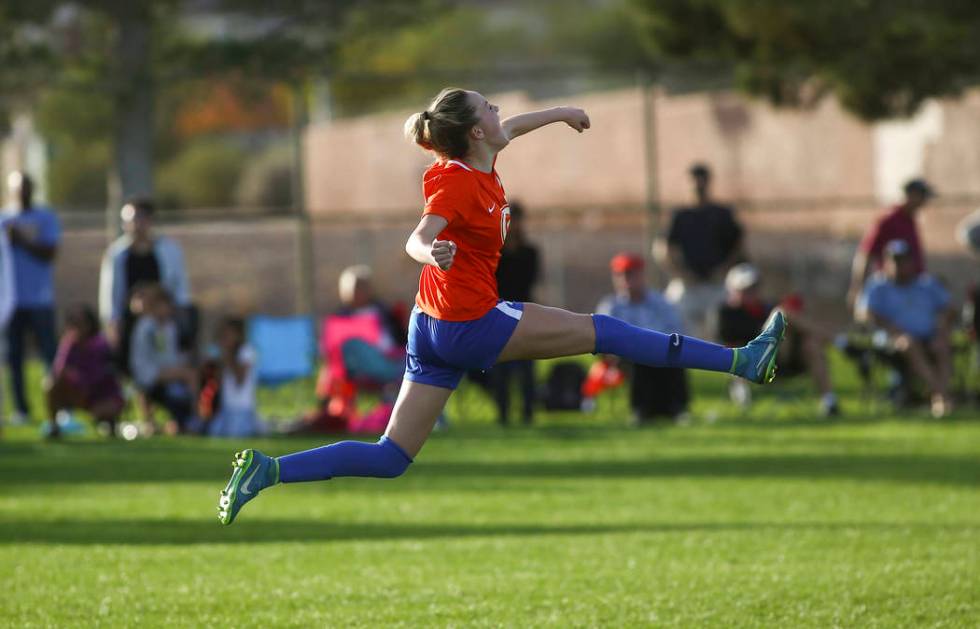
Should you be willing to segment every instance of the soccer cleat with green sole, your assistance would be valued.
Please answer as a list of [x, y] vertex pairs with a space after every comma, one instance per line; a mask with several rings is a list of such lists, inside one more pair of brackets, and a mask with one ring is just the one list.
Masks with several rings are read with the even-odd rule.
[[278, 462], [275, 458], [267, 456], [256, 450], [247, 449], [236, 454], [232, 464], [233, 468], [233, 473], [226, 487], [219, 493], [218, 516], [222, 524], [229, 525], [233, 522], [241, 508], [262, 490], [279, 483], [279, 467]]

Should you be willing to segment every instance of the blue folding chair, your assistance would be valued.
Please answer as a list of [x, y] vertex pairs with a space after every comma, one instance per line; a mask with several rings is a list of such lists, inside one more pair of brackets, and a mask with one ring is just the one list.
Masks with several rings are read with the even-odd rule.
[[295, 380], [309, 377], [314, 373], [316, 345], [312, 318], [303, 316], [285, 317], [275, 317], [259, 315], [254, 317], [249, 321], [248, 330], [249, 343], [258, 353], [257, 376], [260, 385], [275, 386]]

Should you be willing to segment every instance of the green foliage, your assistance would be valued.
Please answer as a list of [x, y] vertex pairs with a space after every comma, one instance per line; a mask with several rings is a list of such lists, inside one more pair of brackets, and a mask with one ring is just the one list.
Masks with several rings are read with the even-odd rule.
[[740, 86], [777, 104], [806, 104], [834, 91], [845, 107], [866, 120], [913, 114], [926, 98], [956, 95], [977, 80], [976, 60], [980, 57], [980, 4], [958, 0], [939, 0], [927, 3], [916, 0], [835, 0], [823, 2], [768, 0], [630, 0], [644, 16], [641, 27], [655, 56], [664, 61], [701, 61], [730, 67]]
[[262, 208], [289, 208], [292, 204], [292, 195], [293, 151], [291, 143], [285, 142], [272, 145], [249, 160], [241, 177], [236, 196], [237, 203], [243, 207]]
[[226, 208], [235, 205], [235, 192], [247, 159], [247, 153], [242, 149], [225, 142], [206, 140], [193, 143], [160, 168], [157, 178], [158, 192], [157, 196], [161, 206], [179, 208]]

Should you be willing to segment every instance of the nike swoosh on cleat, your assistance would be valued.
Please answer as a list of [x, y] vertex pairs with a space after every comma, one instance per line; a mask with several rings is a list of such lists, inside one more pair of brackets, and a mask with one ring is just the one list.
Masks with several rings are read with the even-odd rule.
[[761, 358], [757, 366], [757, 375], [761, 375], [761, 372], [765, 369], [767, 357], [768, 357], [775, 347], [775, 343], [770, 343]]
[[246, 495], [250, 495], [254, 492], [249, 491], [249, 486], [250, 482], [258, 471], [259, 466], [257, 464], [252, 473], [243, 483], [240, 489], [242, 494]]

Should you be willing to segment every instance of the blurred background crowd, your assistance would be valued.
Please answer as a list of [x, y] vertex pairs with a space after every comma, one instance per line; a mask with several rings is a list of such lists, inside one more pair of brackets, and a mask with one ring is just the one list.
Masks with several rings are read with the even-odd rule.
[[[512, 227], [497, 276], [502, 297], [615, 315], [638, 325], [740, 345], [755, 334], [773, 306], [784, 308], [793, 323], [779, 374], [811, 379], [815, 412], [832, 417], [843, 412], [833, 384], [831, 353], [846, 355], [870, 388], [879, 387], [899, 406], [924, 404], [937, 418], [975, 399], [975, 288], [980, 196], [980, 92], [969, 88], [979, 40], [956, 26], [976, 20], [978, 10], [954, 1], [927, 12], [901, 2], [872, 8], [846, 1], [829, 8], [781, 3], [582, 0], [567, 2], [299, 2], [277, 7], [247, 0], [141, 2], [41, 2], [0, 10], [1, 167], [8, 188], [0, 241], [0, 317], [9, 394], [0, 407], [4, 422], [38, 422], [54, 437], [82, 410], [114, 435], [122, 422], [130, 435], [162, 430], [233, 436], [267, 431], [256, 405], [256, 389], [316, 372], [316, 406], [303, 416], [275, 423], [276, 430], [378, 432], [384, 428], [401, 375], [406, 325], [419, 270], [402, 250], [421, 205], [420, 177], [430, 158], [402, 140], [401, 123], [444, 84], [461, 84], [492, 95], [504, 113], [568, 103], [588, 110], [593, 130], [580, 138], [555, 127], [514, 144], [497, 165], [512, 205]], [[591, 363], [509, 364], [470, 378], [496, 405], [499, 421], [532, 421], [536, 408], [593, 410], [610, 390], [627, 390], [633, 422], [684, 421], [697, 394], [682, 371], [630, 366], [600, 355]], [[34, 355], [45, 365], [44, 405], [31, 408], [24, 362]], [[749, 407], [753, 390], [732, 381], [731, 404]]]

